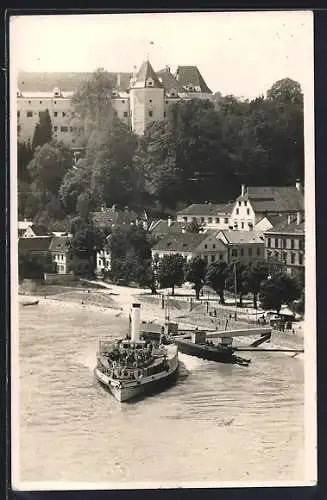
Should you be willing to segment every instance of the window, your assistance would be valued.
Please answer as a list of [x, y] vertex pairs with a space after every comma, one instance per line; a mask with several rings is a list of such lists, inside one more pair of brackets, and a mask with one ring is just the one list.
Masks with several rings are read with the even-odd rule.
[[152, 99], [149, 99], [149, 103], [152, 103]]
[[267, 247], [270, 248], [271, 246], [271, 238], [268, 238], [267, 241]]
[[303, 265], [303, 255], [301, 254], [299, 254], [299, 265]]
[[216, 217], [215, 220], [215, 221], [218, 225], [220, 221], [219, 217]]
[[291, 249], [294, 249], [294, 239], [291, 239]]
[[72, 140], [73, 145], [76, 141], [75, 139], [72, 139]]
[[[228, 218], [225, 218], [224, 221], [225, 224], [228, 224], [229, 221]], [[219, 218], [218, 221], [219, 223]]]
[[204, 223], [204, 217], [201, 217], [200, 219], [201, 223]]
[[30, 101], [29, 99], [28, 104], [31, 104], [31, 100]]
[[166, 112], [164, 110], [163, 116], [166, 117]]
[[217, 248], [216, 247], [215, 243], [214, 245], [213, 243], [213, 249]]
[[39, 104], [42, 104], [42, 101], [40, 99]]
[[250, 213], [250, 209], [248, 207], [247, 209], [247, 215], [251, 214]]
[[241, 201], [238, 201], [238, 205], [241, 206]]
[[54, 103], [55, 104], [58, 102], [55, 100]]
[[58, 112], [56, 110], [54, 113], [54, 117], [57, 117], [58, 116]]
[[223, 260], [223, 254], [220, 254], [220, 260]]
[[231, 257], [237, 257], [237, 249], [232, 249], [231, 255], [233, 256]]
[[149, 117], [152, 117], [153, 116], [153, 112], [154, 111], [150, 110], [148, 112]]
[[248, 255], [251, 256], [252, 256], [252, 249], [250, 246], [248, 249]]
[[300, 239], [298, 240], [299, 244], [299, 248], [300, 250], [304, 250], [304, 240]]
[[58, 128], [57, 126], [54, 126], [54, 131], [56, 132]]
[[212, 223], [212, 217], [208, 217], [208, 223]]
[[66, 112], [62, 112], [62, 117], [65, 117], [66, 116]]
[[17, 134], [19, 134], [21, 130], [21, 125], [17, 125]]
[[207, 249], [207, 244], [206, 245], [205, 243], [204, 248]]
[[238, 224], [236, 223], [234, 223], [234, 229], [237, 230], [238, 228]]
[[278, 248], [278, 238], [275, 238], [275, 248]]
[[242, 222], [241, 225], [241, 229], [244, 229], [244, 222]]
[[183, 221], [186, 222], [187, 222], [187, 217], [183, 217]]
[[114, 110], [114, 116], [118, 116], [118, 114], [117, 110]]
[[211, 262], [214, 262], [215, 260], [215, 255], [211, 255]]
[[39, 111], [38, 115], [39, 115], [40, 118], [42, 114], [42, 111]]
[[125, 102], [125, 100], [122, 100], [123, 105]]
[[244, 201], [244, 205], [247, 206], [247, 201]]
[[73, 127], [71, 127], [69, 128], [70, 132], [73, 132]]
[[29, 117], [33, 117], [33, 112], [31, 111], [27, 111], [26, 116]]
[[68, 127], [66, 126], [61, 126], [60, 130], [62, 131], [60, 132], [68, 132]]
[[283, 261], [286, 262], [287, 260], [287, 252], [283, 252]]
[[20, 115], [20, 111], [17, 111], [17, 116], [19, 119]]
[[260, 255], [260, 247], [257, 247], [257, 253], [256, 251], [258, 258]]
[[287, 241], [284, 237], [282, 240], [282, 245], [284, 249], [288, 246], [286, 244], [287, 242]]
[[239, 208], [236, 209], [236, 214], [239, 215]]
[[240, 256], [242, 256], [243, 258], [244, 254], [244, 250], [242, 247], [240, 250]]
[[123, 114], [123, 115], [126, 119], [128, 117], [128, 113], [125, 111]]
[[291, 253], [291, 264], [294, 264], [295, 262], [295, 254], [293, 253]]

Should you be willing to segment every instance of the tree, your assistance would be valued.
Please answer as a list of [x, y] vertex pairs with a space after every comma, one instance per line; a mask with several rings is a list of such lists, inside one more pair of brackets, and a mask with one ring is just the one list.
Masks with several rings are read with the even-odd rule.
[[200, 257], [196, 257], [186, 264], [185, 269], [185, 280], [194, 283], [194, 287], [197, 299], [199, 299], [201, 290], [204, 285], [204, 281], [206, 274], [207, 268], [207, 264], [205, 260]]
[[229, 267], [227, 263], [223, 262], [216, 262], [209, 265], [205, 278], [205, 284], [209, 285], [219, 296], [219, 304], [225, 304], [224, 293], [226, 282], [229, 275]]
[[77, 202], [79, 195], [83, 194], [89, 189], [91, 173], [90, 168], [87, 164], [85, 159], [80, 160], [77, 168], [71, 168], [67, 171], [62, 180], [59, 190], [59, 195], [63, 205], [65, 209], [68, 214], [76, 215], [77, 211]]
[[286, 273], [278, 272], [266, 280], [261, 284], [260, 297], [261, 304], [264, 309], [275, 309], [278, 314], [283, 304], [289, 304], [293, 301], [301, 296], [301, 289], [297, 281]]
[[195, 217], [194, 219], [186, 225], [186, 231], [190, 233], [194, 233], [196, 234], [200, 232], [202, 228], [202, 226]]
[[42, 146], [47, 143], [51, 142], [52, 138], [52, 126], [50, 114], [48, 109], [44, 110], [46, 111], [41, 111], [39, 115], [39, 122], [36, 124], [33, 137], [32, 144], [32, 150], [34, 151], [38, 146]]
[[18, 142], [17, 147], [17, 172], [18, 180], [22, 182], [30, 182], [30, 178], [29, 173], [27, 167], [29, 163], [33, 157], [33, 153], [30, 142], [24, 143], [26, 142]]
[[97, 251], [102, 250], [105, 243], [105, 239], [103, 233], [92, 225], [88, 224], [83, 226], [75, 233], [71, 242], [71, 249], [73, 256], [83, 258], [83, 257], [88, 260], [91, 272], [94, 273], [96, 265], [96, 258], [95, 258]]
[[246, 284], [247, 290], [253, 294], [253, 307], [257, 310], [257, 298], [260, 291], [260, 287], [262, 282], [267, 278], [267, 271], [266, 267], [258, 265], [257, 266], [249, 265], [242, 271], [242, 279]]
[[184, 280], [184, 270], [185, 260], [183, 256], [179, 254], [173, 254], [171, 255], [166, 255], [161, 258], [158, 263], [156, 275], [157, 280], [162, 288], [171, 287], [172, 289], [172, 295], [174, 295], [174, 290], [175, 286], [181, 286]]
[[284, 105], [288, 105], [303, 106], [303, 96], [300, 84], [297, 82], [289, 78], [285, 78], [275, 82], [272, 86], [267, 92], [267, 99], [275, 103]]
[[42, 253], [34, 255], [28, 252], [24, 251], [19, 251], [19, 280], [28, 279], [44, 279], [44, 273], [51, 273], [55, 272], [56, 265], [53, 263], [52, 258], [50, 252]]
[[78, 116], [82, 119], [87, 137], [91, 137], [92, 133], [107, 127], [113, 118], [112, 99], [111, 101], [113, 86], [112, 78], [109, 73], [102, 68], [95, 71], [92, 75], [79, 86], [72, 98], [72, 103]]
[[248, 293], [249, 289], [248, 288], [248, 283], [246, 271], [246, 267], [243, 263], [236, 262], [230, 266], [230, 270], [229, 275], [227, 281], [227, 288], [231, 291], [237, 296], [239, 297], [239, 304], [241, 308], [243, 305], [243, 296]]

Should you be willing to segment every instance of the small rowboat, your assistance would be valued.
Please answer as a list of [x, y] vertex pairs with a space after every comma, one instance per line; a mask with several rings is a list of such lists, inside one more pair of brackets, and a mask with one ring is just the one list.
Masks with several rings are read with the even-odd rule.
[[40, 300], [35, 300], [37, 301], [27, 302], [22, 303], [23, 306], [27, 306], [38, 305], [39, 301]]

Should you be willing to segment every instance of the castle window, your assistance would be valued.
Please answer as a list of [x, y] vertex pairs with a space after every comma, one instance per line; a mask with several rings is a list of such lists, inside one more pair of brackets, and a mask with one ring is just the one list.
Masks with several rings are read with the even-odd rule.
[[127, 118], [128, 117], [128, 113], [126, 112], [124, 112], [124, 117]]
[[244, 201], [244, 205], [247, 206], [247, 201]]
[[59, 129], [58, 128], [57, 126], [54, 126], [54, 130], [55, 132]]
[[213, 249], [217, 248], [216, 247], [215, 243], [214, 245], [213, 243]]
[[154, 83], [152, 79], [148, 79], [146, 82], [146, 86], [151, 86], [152, 87]]
[[62, 112], [62, 117], [65, 117], [66, 116], [66, 112]]
[[39, 104], [42, 104], [42, 101], [39, 101]]
[[239, 200], [238, 205], [241, 206], [241, 201], [240, 202]]
[[58, 116], [58, 112], [56, 110], [54, 113], [54, 117], [57, 117]]
[[20, 115], [20, 111], [17, 111], [17, 116], [19, 119]]
[[204, 248], [207, 249], [207, 244], [206, 245], [205, 243]]
[[148, 113], [149, 117], [152, 117], [153, 115], [153, 114], [152, 110], [149, 110]]
[[61, 126], [60, 130], [62, 131], [60, 132], [68, 132], [68, 127], [66, 126]]
[[31, 111], [27, 111], [26, 116], [29, 117], [33, 117], [33, 112]]

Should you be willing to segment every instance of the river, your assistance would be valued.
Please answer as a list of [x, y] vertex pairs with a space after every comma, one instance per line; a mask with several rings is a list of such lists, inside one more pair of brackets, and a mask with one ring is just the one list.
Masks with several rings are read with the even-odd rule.
[[95, 381], [92, 375], [98, 336], [105, 335], [119, 336], [126, 332], [127, 320], [110, 313], [72, 305], [50, 304], [45, 300], [35, 307], [20, 307], [20, 375], [20, 416], [19, 421], [20, 443], [20, 481], [73, 482], [146, 482], [176, 485], [193, 481], [227, 482], [248, 481], [303, 481], [304, 391], [304, 361], [282, 353], [248, 353], [253, 360], [248, 368], [205, 361], [180, 354], [182, 365], [177, 383], [165, 392], [134, 403], [120, 404]]

